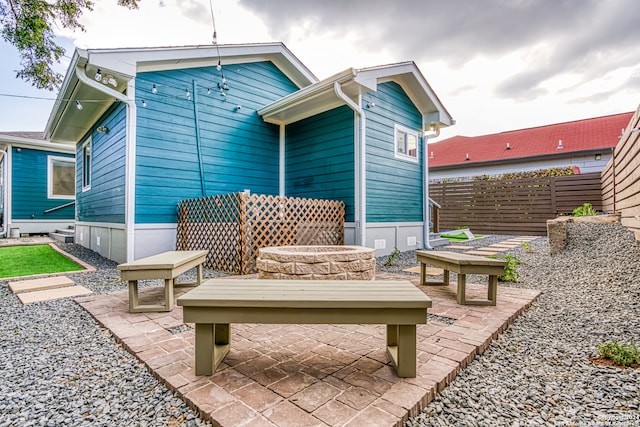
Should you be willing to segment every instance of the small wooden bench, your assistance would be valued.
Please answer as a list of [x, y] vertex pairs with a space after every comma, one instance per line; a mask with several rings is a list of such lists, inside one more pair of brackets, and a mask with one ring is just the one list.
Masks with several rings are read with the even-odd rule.
[[228, 279], [211, 279], [177, 299], [177, 304], [183, 307], [184, 323], [195, 323], [195, 375], [212, 375], [230, 349], [231, 341], [230, 323], [281, 324], [386, 324], [387, 352], [399, 377], [416, 377], [416, 325], [427, 323], [427, 310], [432, 304], [431, 300], [414, 285], [407, 281], [290, 280]]
[[[421, 265], [420, 280], [421, 285], [450, 285], [450, 271], [458, 273], [457, 291], [456, 298], [458, 304], [469, 305], [496, 305], [498, 277], [504, 275], [504, 267], [508, 261], [500, 259], [494, 259], [473, 255], [442, 251], [424, 251], [418, 250], [416, 253], [417, 260]], [[470, 300], [466, 299], [466, 274], [485, 274], [489, 276], [488, 281], [488, 293], [487, 300]], [[430, 265], [440, 268], [444, 270], [442, 282], [426, 281], [426, 265]]]
[[[144, 312], [171, 311], [173, 307], [173, 287], [188, 286], [199, 286], [202, 281], [202, 266], [208, 253], [207, 249], [193, 251], [169, 251], [116, 266], [121, 272], [121, 280], [128, 281], [129, 289], [129, 312]], [[147, 279], [164, 279], [165, 283], [163, 304], [140, 304], [138, 294], [138, 281]], [[197, 268], [197, 277], [195, 283], [175, 283], [175, 277], [193, 268]]]

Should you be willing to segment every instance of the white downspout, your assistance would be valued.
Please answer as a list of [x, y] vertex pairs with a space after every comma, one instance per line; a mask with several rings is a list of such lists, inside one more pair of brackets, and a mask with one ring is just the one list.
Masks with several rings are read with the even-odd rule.
[[9, 199], [8, 192], [9, 194], [8, 183], [9, 183], [8, 168], [9, 163], [8, 158], [9, 154], [8, 152], [10, 148], [6, 148], [8, 150], [0, 151], [2, 166], [3, 175], [2, 179], [3, 195], [3, 199], [2, 204], [4, 213], [2, 223], [1, 225], [3, 229], [2, 237], [7, 237], [9, 232], [8, 230], [9, 224], [9, 216], [10, 212]]
[[430, 214], [429, 191], [428, 164], [428, 139], [438, 137], [440, 133], [440, 129], [437, 127], [434, 128], [435, 134], [425, 134], [423, 137], [423, 243], [424, 241], [423, 248], [427, 250], [433, 250], [429, 242], [430, 235], [429, 228]]
[[356, 103], [352, 100], [343, 92], [339, 83], [334, 81], [334, 93], [340, 98], [359, 116], [360, 127], [357, 137], [360, 145], [358, 166], [359, 172], [359, 212], [356, 221], [356, 228], [359, 233], [359, 239], [356, 243], [362, 246], [366, 246], [366, 148], [366, 120], [364, 110]]
[[285, 152], [286, 148], [285, 133], [286, 128], [285, 124], [280, 124], [279, 127], [279, 195], [284, 198], [285, 194], [285, 175], [286, 171], [285, 167]]
[[107, 94], [125, 103], [127, 108], [126, 121], [126, 154], [125, 213], [126, 253], [126, 262], [134, 261], [135, 239], [135, 181], [136, 129], [137, 114], [135, 100], [135, 82], [133, 79], [129, 80], [127, 87], [127, 96], [89, 78], [80, 66], [76, 65], [76, 75], [81, 82], [97, 90]]

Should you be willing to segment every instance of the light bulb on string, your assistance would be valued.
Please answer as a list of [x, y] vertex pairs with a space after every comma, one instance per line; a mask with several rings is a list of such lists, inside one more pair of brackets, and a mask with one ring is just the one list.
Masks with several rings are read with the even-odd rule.
[[209, 88], [207, 88], [207, 94], [210, 95], [211, 91], [211, 89]]
[[101, 69], [98, 69], [96, 73], [94, 78], [95, 78], [96, 81], [101, 81], [102, 79]]
[[187, 100], [190, 100], [191, 99], [191, 95], [189, 89], [186, 89], [186, 93], [185, 95]]
[[157, 93], [157, 89], [156, 84], [153, 84], [152, 89], [152, 93], [155, 94]]
[[74, 102], [76, 103], [76, 107], [78, 110], [82, 110], [83, 108], [83, 107], [79, 101], [77, 100]]
[[216, 69], [219, 71], [221, 71], [222, 68], [221, 61], [219, 58], [217, 65], [216, 64]]
[[142, 103], [143, 104], [141, 104], [143, 108], [146, 108], [147, 106], [147, 104], [145, 100], [143, 98]]

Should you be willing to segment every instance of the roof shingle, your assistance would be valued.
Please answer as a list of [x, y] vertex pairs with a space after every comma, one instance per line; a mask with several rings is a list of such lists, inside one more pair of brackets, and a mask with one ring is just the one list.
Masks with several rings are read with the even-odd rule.
[[[606, 116], [499, 133], [474, 137], [456, 136], [437, 142], [428, 145], [430, 167], [457, 165], [475, 163], [501, 161], [531, 157], [545, 156], [603, 149], [609, 149], [617, 145], [622, 129], [626, 128], [634, 113], [630, 112]], [[560, 140], [563, 148], [558, 149]]]

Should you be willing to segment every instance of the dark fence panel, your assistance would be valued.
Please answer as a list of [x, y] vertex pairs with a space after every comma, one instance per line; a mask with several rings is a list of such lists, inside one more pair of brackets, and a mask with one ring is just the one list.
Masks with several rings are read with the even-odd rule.
[[572, 176], [483, 180], [435, 183], [430, 184], [430, 197], [442, 206], [440, 213], [440, 228], [444, 230], [462, 227], [470, 227], [473, 232], [483, 234], [521, 234], [546, 235], [546, 220], [554, 218], [561, 214], [569, 214], [577, 207], [585, 203], [591, 203], [597, 211], [602, 209], [602, 199], [599, 173], [572, 175]]

